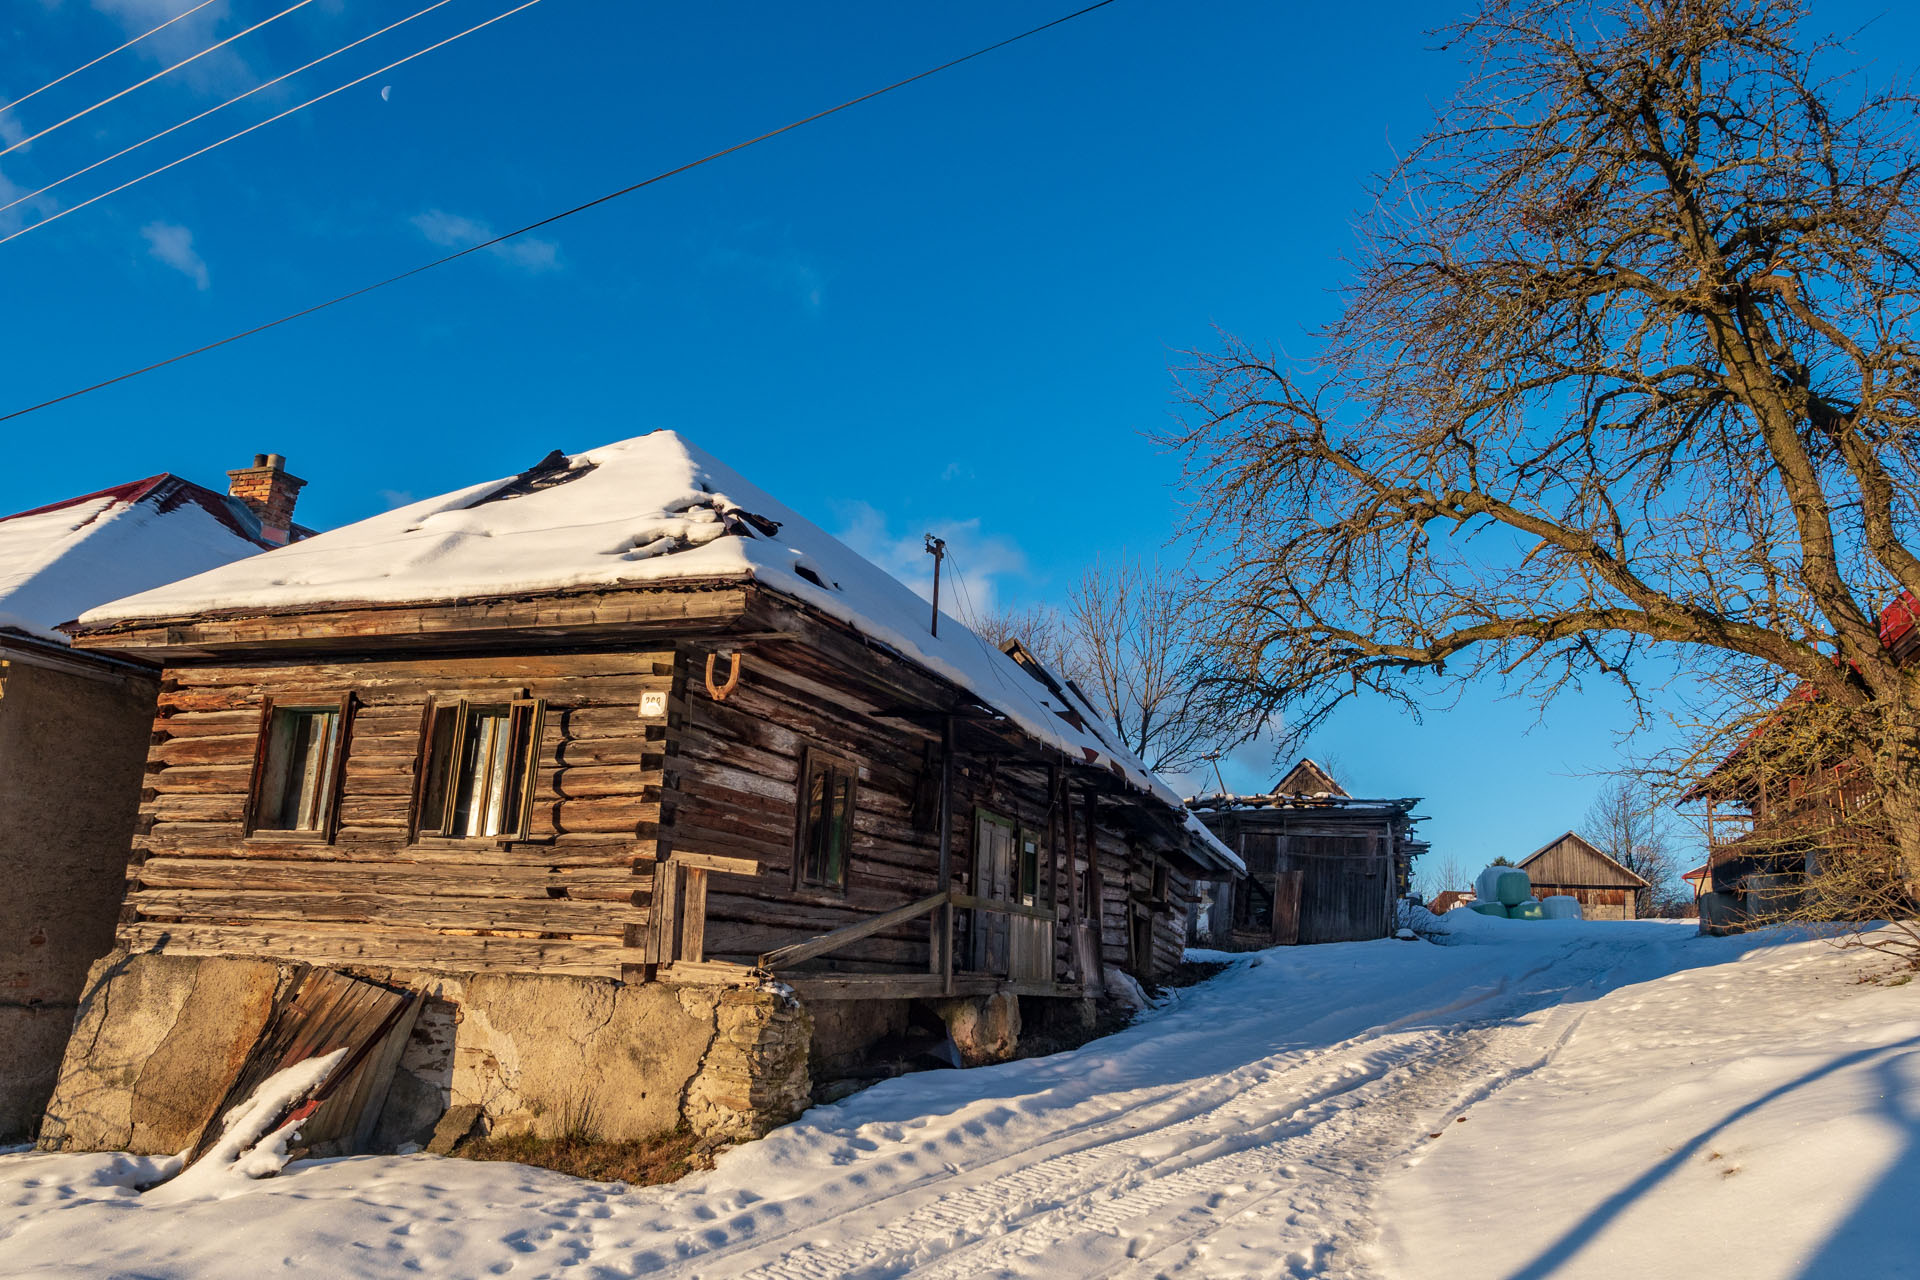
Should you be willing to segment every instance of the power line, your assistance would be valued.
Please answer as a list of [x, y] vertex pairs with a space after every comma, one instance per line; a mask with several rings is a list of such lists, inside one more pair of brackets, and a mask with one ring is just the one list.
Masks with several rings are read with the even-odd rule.
[[56, 86], [171, 25], [212, 4], [216, 0], [201, 0], [198, 4], [164, 21], [118, 46], [20, 97], [0, 108], [0, 114], [7, 112], [45, 91]]
[[279, 76], [247, 90], [221, 103], [37, 189], [19, 196], [0, 207], [2, 213], [48, 192], [59, 186], [175, 132], [266, 89], [270, 88], [321, 63], [377, 38], [446, 4], [452, 0], [435, 0], [431, 4], [384, 27]]
[[1110, 5], [1116, 0], [1098, 0], [1087, 6], [914, 75], [801, 118], [767, 132], [608, 193], [594, 199], [402, 272], [151, 364], [0, 416], [2, 423], [169, 366], [408, 279], [532, 231], [560, 221], [894, 91], [1029, 38]]
[[172, 72], [224, 47], [312, 2], [312, 0], [298, 0], [289, 7], [158, 72], [50, 126], [0, 149], [1, 157], [40, 138], [165, 76]]
[[524, 0], [524, 2], [493, 17], [307, 100], [89, 198], [57, 211], [0, 238], [2, 245], [178, 166], [188, 161], [373, 78], [537, 4], [541, 0]]

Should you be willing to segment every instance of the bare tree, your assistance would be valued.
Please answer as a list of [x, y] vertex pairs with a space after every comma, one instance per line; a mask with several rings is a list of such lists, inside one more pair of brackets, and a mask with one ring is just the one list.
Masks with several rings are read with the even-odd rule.
[[1474, 874], [1456, 853], [1436, 862], [1424, 857], [1416, 876], [1420, 898], [1430, 903], [1439, 893], [1449, 890], [1469, 890], [1473, 888]]
[[1920, 225], [1915, 212], [1915, 99], [1902, 89], [1831, 76], [1846, 52], [1805, 38], [1800, 0], [1482, 0], [1477, 14], [1445, 34], [1475, 70], [1424, 141], [1379, 184], [1342, 316], [1324, 331], [1312, 362], [1290, 362], [1231, 338], [1189, 370], [1179, 443], [1223, 565], [1209, 590], [1240, 698], [1308, 730], [1344, 698], [1367, 689], [1415, 708], [1486, 678], [1542, 700], [1595, 679], [1615, 682], [1646, 716], [1647, 680], [1691, 675], [1775, 697], [1799, 686], [1831, 714], [1844, 758], [1874, 784], [1879, 822], [1909, 890], [1920, 883], [1920, 669], [1903, 670], [1880, 642], [1875, 614], [1900, 591], [1920, 592], [1916, 536], [1920, 433]]
[[1220, 705], [1208, 665], [1212, 651], [1191, 582], [1167, 573], [1151, 562], [1125, 559], [1112, 564], [1096, 563], [1069, 589], [1063, 611], [1043, 605], [968, 618], [968, 625], [996, 648], [1016, 639], [1058, 675], [1074, 683], [1098, 714], [1118, 731], [1126, 746], [1155, 772], [1189, 772], [1250, 737], [1260, 724], [1244, 707]]
[[977, 616], [967, 615], [961, 620], [993, 648], [1004, 650], [1009, 641], [1016, 641], [1062, 678], [1077, 681], [1082, 674], [1068, 620], [1047, 604], [1020, 608], [1005, 608]]
[[1595, 847], [1647, 881], [1649, 886], [1636, 891], [1636, 917], [1648, 918], [1667, 913], [1677, 902], [1680, 869], [1673, 825], [1661, 800], [1644, 781], [1617, 777], [1605, 785], [1588, 810], [1579, 832]]
[[1186, 772], [1196, 769], [1216, 752], [1245, 739], [1252, 730], [1252, 712], [1219, 706], [1208, 668], [1212, 650], [1192, 585], [1165, 573], [1154, 563], [1123, 559], [1111, 565], [1095, 563], [1069, 591], [1066, 612], [1082, 687], [1104, 717], [1119, 730], [1128, 747], [1155, 771]]

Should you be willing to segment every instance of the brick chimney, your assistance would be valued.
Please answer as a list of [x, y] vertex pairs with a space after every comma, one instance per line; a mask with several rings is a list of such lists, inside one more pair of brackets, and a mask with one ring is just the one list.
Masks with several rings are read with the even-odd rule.
[[230, 480], [229, 494], [249, 508], [260, 519], [262, 540], [283, 545], [290, 541], [293, 513], [298, 494], [306, 482], [285, 471], [285, 458], [278, 454], [255, 454], [252, 466], [227, 472]]

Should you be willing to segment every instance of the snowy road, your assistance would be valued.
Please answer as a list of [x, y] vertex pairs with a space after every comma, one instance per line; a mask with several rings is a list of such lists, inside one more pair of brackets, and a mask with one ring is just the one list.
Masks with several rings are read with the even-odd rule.
[[[1864, 961], [1817, 944], [1695, 939], [1684, 925], [1491, 924], [1456, 946], [1388, 942], [1280, 950], [1249, 958], [1124, 1032], [1071, 1054], [969, 1072], [930, 1073], [886, 1083], [726, 1155], [716, 1171], [667, 1189], [637, 1190], [584, 1184], [536, 1170], [416, 1157], [306, 1163], [226, 1198], [156, 1206], [124, 1189], [138, 1172], [114, 1157], [0, 1156], [0, 1275], [225, 1276], [545, 1275], [718, 1277], [1241, 1276], [1534, 1276], [1604, 1274], [1628, 1258], [1614, 1231], [1671, 1236], [1658, 1257], [1633, 1250], [1634, 1275], [1682, 1274], [1703, 1213], [1715, 1214], [1714, 1258], [1741, 1249], [1740, 1216], [1753, 1215], [1742, 1275], [1821, 1276], [1833, 1233], [1861, 1197], [1920, 1191], [1912, 1129], [1871, 1111], [1864, 1089], [1920, 1113], [1920, 1002], [1912, 988], [1857, 984]], [[1829, 1125], [1796, 1128], [1774, 1187], [1756, 1153], [1738, 1178], [1687, 1163], [1719, 1156], [1723, 1125], [1694, 1153], [1695, 1122], [1754, 1098], [1741, 1124], [1813, 1096], [1779, 1090], [1808, 1071], [1798, 1052], [1770, 1057], [1750, 1025], [1755, 1004], [1806, 1030]], [[1830, 1140], [1845, 1142], [1846, 1200], [1786, 1223], [1776, 1202]], [[1561, 1189], [1553, 1209], [1528, 1214], [1527, 1232], [1475, 1216], [1551, 1180]]]

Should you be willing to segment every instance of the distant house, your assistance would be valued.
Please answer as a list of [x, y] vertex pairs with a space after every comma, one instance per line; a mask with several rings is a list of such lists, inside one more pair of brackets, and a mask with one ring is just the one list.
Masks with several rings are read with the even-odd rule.
[[1572, 896], [1581, 903], [1583, 918], [1590, 920], [1631, 920], [1636, 918], [1636, 892], [1649, 886], [1647, 881], [1570, 830], [1519, 862], [1518, 867], [1528, 873], [1536, 898], [1559, 895]]
[[59, 627], [97, 604], [262, 552], [299, 534], [290, 517], [300, 485], [277, 458], [260, 455], [251, 466], [231, 472], [232, 491], [226, 495], [171, 474], [158, 475], [0, 518], [0, 882], [0, 1140], [25, 1133], [37, 1121], [52, 1086], [89, 963], [109, 948], [124, 889], [124, 874], [154, 717], [159, 669], [135, 657], [73, 649]]
[[[338, 1096], [366, 1100], [356, 1145], [423, 1141], [441, 1122], [551, 1132], [585, 1114], [601, 1138], [639, 1138], [684, 1124], [709, 1137], [741, 1138], [787, 1120], [827, 1074], [937, 1026], [973, 1061], [1012, 1053], [1024, 1018], [1076, 1012], [1073, 1001], [1167, 975], [1179, 961], [1194, 878], [1236, 873], [1240, 863], [1069, 689], [1004, 654], [714, 457], [664, 430], [569, 456], [557, 451], [520, 474], [477, 483], [87, 614], [77, 643], [163, 665], [166, 677], [118, 943], [48, 1110], [44, 1147], [173, 1151], [206, 1124], [286, 983], [324, 973], [419, 996]], [[213, 972], [265, 994], [197, 1026], [198, 1104], [173, 1127], [126, 1128], [143, 1086], [89, 1055], [95, 1041], [172, 1046], [137, 992]]]
[[[1856, 852], [1863, 843], [1878, 844], [1886, 837], [1870, 835], [1878, 822], [1874, 783], [1843, 755], [1815, 759], [1771, 718], [1757, 727], [1681, 798], [1682, 804], [1697, 808], [1709, 849], [1706, 876], [1696, 890], [1704, 932], [1729, 933], [1797, 908], [1807, 886], [1834, 857]], [[1920, 603], [1905, 591], [1879, 614], [1879, 640], [1901, 667], [1920, 661]], [[1814, 695], [1811, 685], [1801, 685], [1781, 705], [1783, 710]]]
[[1681, 877], [1688, 885], [1697, 904], [1702, 895], [1710, 890], [1712, 869], [1710, 864], [1702, 864], [1683, 873]]
[[1352, 797], [1317, 762], [1303, 757], [1264, 795], [1211, 795], [1188, 800], [1188, 807], [1246, 863], [1246, 875], [1209, 881], [1202, 889], [1211, 897], [1207, 932], [1194, 941], [1232, 949], [1390, 937], [1397, 926], [1395, 902], [1408, 890], [1413, 860], [1428, 847], [1414, 836], [1416, 798], [1372, 799]]
[[1446, 890], [1438, 894], [1429, 904], [1429, 910], [1435, 914], [1442, 914], [1457, 907], [1475, 900], [1474, 891]]

